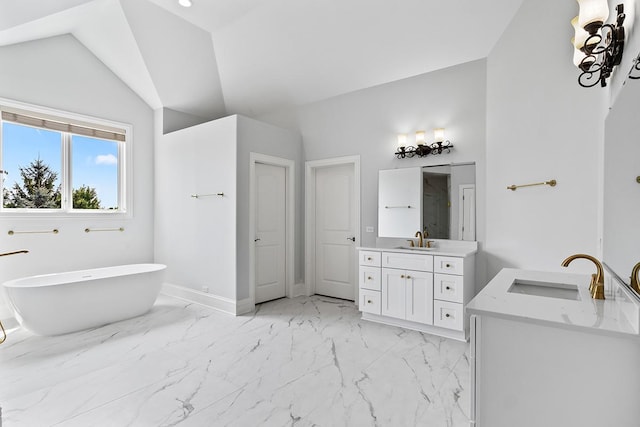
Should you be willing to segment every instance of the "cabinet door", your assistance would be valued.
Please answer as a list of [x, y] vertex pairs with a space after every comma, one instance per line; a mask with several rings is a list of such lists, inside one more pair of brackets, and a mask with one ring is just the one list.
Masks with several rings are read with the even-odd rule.
[[428, 324], [433, 324], [433, 277], [432, 273], [413, 271], [407, 271], [405, 276], [406, 282], [406, 320]]
[[382, 268], [382, 301], [381, 314], [386, 316], [404, 319], [405, 317], [405, 293], [406, 273], [402, 270]]

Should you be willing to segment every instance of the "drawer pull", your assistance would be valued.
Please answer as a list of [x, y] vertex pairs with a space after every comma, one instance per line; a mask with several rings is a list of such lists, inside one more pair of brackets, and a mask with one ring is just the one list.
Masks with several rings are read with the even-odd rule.
[[445, 265], [446, 268], [450, 268], [451, 266], [452, 265], [448, 263], [446, 264]]
[[367, 261], [372, 261], [372, 258], [371, 257], [367, 257]]
[[373, 277], [369, 276], [368, 275], [367, 280], [373, 280]]
[[446, 316], [445, 317], [449, 318], [450, 317], [452, 316], [448, 313], [444, 315]]
[[411, 279], [411, 276], [407, 275], [406, 277], [407, 279]]
[[371, 300], [367, 300], [367, 304], [371, 304], [374, 302]]
[[446, 286], [445, 290], [446, 289], [447, 290], [451, 290], [451, 287], [450, 286]]
[[405, 275], [402, 275], [399, 277], [404, 278], [405, 278]]

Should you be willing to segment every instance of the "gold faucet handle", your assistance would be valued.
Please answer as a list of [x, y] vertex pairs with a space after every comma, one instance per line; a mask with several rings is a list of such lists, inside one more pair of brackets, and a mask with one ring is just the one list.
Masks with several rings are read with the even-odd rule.
[[410, 243], [410, 247], [415, 247], [415, 244], [413, 240], [412, 239], [408, 239], [406, 240]]
[[638, 262], [632, 269], [630, 285], [635, 292], [640, 293], [640, 285], [638, 276], [640, 271], [640, 262]]

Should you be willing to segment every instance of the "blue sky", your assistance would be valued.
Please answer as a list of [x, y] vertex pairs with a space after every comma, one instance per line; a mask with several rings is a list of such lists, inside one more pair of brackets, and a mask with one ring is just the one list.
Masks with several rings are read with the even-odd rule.
[[[2, 169], [10, 173], [4, 176], [4, 188], [11, 188], [14, 182], [22, 183], [19, 168], [28, 166], [31, 162], [39, 157], [53, 170], [58, 173], [57, 185], [61, 184], [62, 156], [62, 149], [61, 136], [58, 132], [3, 122], [2, 157]], [[103, 208], [117, 207], [118, 143], [109, 141], [74, 135], [72, 139], [71, 165], [72, 175], [72, 184], [74, 189], [84, 185], [95, 188]]]

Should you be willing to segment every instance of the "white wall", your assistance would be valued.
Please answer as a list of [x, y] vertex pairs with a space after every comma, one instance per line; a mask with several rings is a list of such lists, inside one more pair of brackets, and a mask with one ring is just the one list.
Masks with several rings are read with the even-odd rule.
[[[133, 124], [133, 177], [133, 217], [128, 219], [89, 219], [49, 218], [43, 219], [0, 217], [0, 252], [22, 249], [31, 250], [28, 255], [0, 258], [0, 282], [23, 276], [129, 263], [150, 262], [153, 258], [153, 111], [73, 37], [67, 35], [0, 48], [0, 97], [60, 110], [126, 123]], [[59, 228], [60, 234], [26, 235], [7, 236], [7, 230], [54, 229]], [[123, 233], [84, 233], [85, 227], [121, 227], [127, 230]], [[9, 313], [0, 300], [0, 318], [7, 317]]]
[[[165, 281], [171, 284], [202, 291], [205, 286], [211, 294], [229, 299], [236, 300], [236, 141], [237, 116], [231, 116], [162, 135], [157, 135], [155, 163], [155, 261], [167, 265]], [[193, 198], [191, 194], [209, 194], [223, 192], [224, 196]]]
[[237, 116], [238, 120], [237, 190], [238, 197], [237, 214], [237, 299], [241, 300], [249, 297], [250, 288], [249, 277], [249, 252], [254, 236], [249, 236], [249, 188], [250, 184], [249, 179], [250, 153], [254, 152], [295, 161], [295, 168], [296, 178], [294, 183], [296, 204], [295, 211], [295, 237], [294, 260], [295, 266], [294, 279], [296, 283], [303, 282], [304, 274], [303, 268], [304, 262], [303, 252], [304, 244], [303, 236], [302, 215], [304, 203], [303, 188], [303, 163], [301, 138], [299, 134], [242, 116]]
[[[577, 3], [551, 0], [526, 0], [489, 56], [487, 64], [487, 103], [486, 246], [489, 279], [504, 267], [552, 270], [563, 270], [559, 263], [569, 255], [582, 252], [596, 254], [598, 249], [597, 214], [599, 177], [597, 153], [603, 137], [605, 91], [597, 87], [588, 89], [580, 87], [577, 82], [578, 70], [572, 65], [571, 27], [568, 21], [577, 14]], [[555, 178], [559, 184], [554, 189], [548, 186], [520, 189], [514, 192], [506, 189], [507, 185], [539, 182]], [[591, 271], [594, 267], [577, 261], [570, 269]]]
[[[484, 241], [484, 213], [485, 127], [486, 84], [485, 61], [480, 60], [355, 92], [300, 107], [292, 111], [281, 111], [262, 116], [262, 120], [299, 130], [303, 138], [305, 160], [314, 160], [351, 155], [361, 155], [361, 204], [362, 214], [361, 245], [374, 246], [377, 233], [377, 214], [378, 170], [402, 167], [431, 165], [476, 161], [478, 180], [477, 184], [478, 240]], [[394, 157], [397, 133], [411, 133], [410, 138], [418, 130], [425, 130], [431, 136], [433, 128], [446, 127], [446, 137], [456, 146], [450, 154], [399, 160]], [[372, 233], [365, 232], [367, 226], [373, 226], [376, 231]]]

